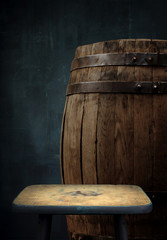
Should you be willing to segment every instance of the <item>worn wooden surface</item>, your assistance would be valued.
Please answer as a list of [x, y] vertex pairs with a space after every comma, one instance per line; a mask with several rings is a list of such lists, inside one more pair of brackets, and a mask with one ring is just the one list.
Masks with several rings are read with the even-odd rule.
[[[153, 176], [152, 174], [153, 168], [153, 117], [152, 119], [153, 113], [153, 97], [146, 95], [134, 95], [134, 162], [133, 160], [134, 168], [134, 183], [141, 185], [144, 189], [148, 191], [152, 189], [152, 184]], [[142, 237], [143, 235], [148, 237], [152, 237], [152, 222], [151, 220], [152, 216], [146, 217], [148, 216], [135, 216], [135, 233], [138, 237]], [[141, 81], [153, 81], [152, 72], [152, 67], [135, 67], [135, 74], [136, 80]], [[135, 47], [135, 51], [140, 52], [153, 52], [154, 49], [151, 48], [152, 45], [151, 40], [143, 40], [145, 41], [136, 40]], [[146, 223], [150, 217], [150, 221], [146, 224]]]
[[[87, 207], [96, 207], [98, 213], [101, 207], [120, 207], [120, 211], [126, 207], [128, 207], [130, 214], [131, 212], [130, 207], [136, 207], [142, 206], [142, 210], [152, 204], [150, 200], [140, 187], [132, 185], [90, 185], [92, 184], [86, 185], [66, 185], [60, 184], [62, 185], [32, 185], [25, 188], [16, 198], [13, 203], [15, 207], [15, 205], [29, 207], [27, 206], [38, 207], [43, 206], [44, 208], [49, 206], [51, 207], [55, 206], [56, 207], [62, 206], [63, 207], [72, 207], [76, 206]], [[79, 211], [79, 207], [76, 212]]]
[[[78, 94], [78, 98], [74, 95], [68, 97], [77, 107], [73, 114], [73, 107], [67, 106], [66, 110], [67, 116], [64, 120], [64, 127], [63, 152], [67, 157], [62, 158], [62, 170], [64, 173], [64, 182], [68, 184], [72, 183], [107, 184], [133, 184], [140, 185], [147, 192], [154, 191], [155, 209], [151, 216], [143, 216], [132, 218], [128, 218], [129, 225], [130, 237], [160, 240], [162, 238], [167, 240], [167, 234], [164, 226], [167, 222], [167, 215], [163, 210], [167, 205], [161, 205], [157, 197], [159, 191], [166, 192], [167, 188], [167, 160], [166, 162], [167, 150], [166, 146], [167, 140], [167, 124], [166, 120], [167, 110], [167, 95], [148, 95], [144, 94], [140, 95], [122, 94], [97, 94]], [[102, 67], [96, 67], [74, 70], [71, 74], [69, 83], [92, 81], [132, 81], [136, 82], [145, 81], [158, 82], [163, 81], [167, 81], [167, 67], [147, 66], [106, 66]], [[154, 52], [167, 53], [167, 40], [138, 39], [126, 39], [124, 40], [116, 40], [91, 44], [77, 48], [75, 57], [79, 57], [92, 54], [116, 52]], [[68, 228], [70, 232], [74, 232], [93, 235], [113, 235], [112, 230], [108, 223], [111, 219], [108, 217], [102, 217], [94, 219], [91, 217], [76, 219], [72, 216], [68, 222]], [[87, 228], [82, 228], [83, 221], [87, 221]], [[82, 103], [76, 98], [83, 99]], [[72, 146], [71, 142], [78, 142]], [[163, 219], [159, 213], [158, 212], [163, 213]], [[77, 110], [80, 114], [75, 114]], [[76, 177], [77, 173], [80, 177]]]
[[[166, 119], [167, 115], [167, 95], [162, 95], [153, 97], [154, 113], [154, 154], [153, 183], [153, 187], [155, 191], [160, 191], [164, 192], [167, 191], [167, 123]], [[167, 239], [167, 232], [166, 228], [167, 224], [167, 200], [165, 196], [159, 199], [155, 197], [156, 202], [153, 214], [154, 214], [154, 222], [155, 226], [153, 229], [153, 234], [156, 240], [163, 239]], [[163, 80], [167, 82], [167, 68], [160, 68], [158, 69], [153, 69], [153, 78], [157, 81]], [[159, 52], [167, 53], [167, 41], [161, 41], [157, 43], [157, 48]]]

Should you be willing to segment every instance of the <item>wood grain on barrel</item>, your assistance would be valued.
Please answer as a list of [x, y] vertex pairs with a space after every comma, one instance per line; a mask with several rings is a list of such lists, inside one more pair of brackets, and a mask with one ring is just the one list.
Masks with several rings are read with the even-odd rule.
[[[166, 146], [167, 140], [167, 125], [166, 121], [167, 109], [167, 95], [127, 94], [118, 94], [88, 93], [86, 94], [76, 94], [69, 96], [69, 100], [66, 104], [66, 113], [64, 118], [63, 143], [62, 151], [63, 153], [62, 165], [64, 174], [65, 183], [113, 183], [120, 184], [120, 183], [141, 185], [145, 191], [166, 191], [167, 175], [167, 163], [166, 159], [167, 155], [167, 150]], [[135, 81], [136, 83], [142, 81], [167, 81], [167, 71], [166, 67], [151, 66], [105, 66], [80, 69], [71, 72], [69, 83], [85, 82], [90, 81]], [[123, 39], [91, 44], [78, 47], [76, 51], [75, 58], [79, 57], [94, 54], [118, 52], [167, 52], [167, 41], [163, 40], [137, 39]], [[158, 199], [156, 199], [153, 214], [147, 217], [143, 216], [132, 218], [128, 218], [128, 225], [135, 225], [135, 227], [129, 227], [130, 237], [137, 237], [149, 239], [154, 235], [153, 240], [159, 240], [163, 237], [167, 239], [167, 235], [164, 227], [167, 221], [167, 213], [163, 212], [163, 208], [167, 208], [166, 203], [160, 204]], [[84, 235], [95, 235], [112, 236], [113, 232], [110, 216], [70, 216], [68, 219], [68, 229], [70, 232], [81, 233]], [[160, 219], [163, 214], [162, 222]]]
[[[87, 94], [91, 96], [92, 99], [93, 95], [96, 100], [96, 105], [92, 105], [93, 101], [92, 104], [89, 100], [89, 103], [92, 107], [96, 113], [92, 119], [93, 123], [94, 121], [94, 126], [92, 126], [92, 128], [91, 132], [94, 132], [93, 138], [90, 138], [93, 140], [89, 140], [88, 136], [87, 135], [87, 131], [86, 127], [84, 130], [85, 142], [86, 144], [90, 143], [90, 141], [93, 141], [94, 150], [95, 150], [91, 155], [93, 162], [94, 166], [96, 169], [95, 173], [93, 173], [93, 176], [96, 172], [96, 183], [98, 183], [99, 179], [99, 172], [97, 160], [97, 140], [98, 124], [99, 112], [99, 108], [100, 94], [96, 93], [98, 94]], [[85, 216], [85, 220], [87, 223], [86, 235], [101, 235], [101, 225], [103, 222], [103, 217], [101, 216], [92, 216], [88, 215], [90, 216]], [[99, 68], [94, 67], [89, 69], [88, 81], [100, 81], [101, 77], [102, 69], [102, 67], [97, 67]], [[92, 53], [90, 54], [94, 54], [103, 53], [104, 43], [98, 43], [92, 45]], [[84, 124], [86, 121], [86, 119], [84, 119]], [[87, 171], [86, 168], [86, 164], [85, 166], [85, 170]], [[92, 146], [89, 146], [89, 150], [91, 147]], [[89, 117], [88, 114], [87, 117]]]
[[[96, 144], [97, 136], [97, 125], [98, 109], [99, 95], [98, 93], [96, 94], [85, 94], [84, 114], [83, 121], [82, 142], [82, 148], [83, 170], [83, 180], [85, 184], [88, 183], [88, 184], [93, 183], [97, 183], [98, 176], [97, 175], [97, 152], [96, 148], [97, 148]], [[101, 74], [101, 69], [99, 68], [94, 68], [88, 69], [90, 68], [84, 70], [88, 72], [86, 80], [87, 81], [94, 81], [94, 79], [99, 79]], [[96, 54], [96, 49], [92, 44], [91, 54]]]
[[[116, 183], [124, 183], [133, 181], [133, 153], [134, 149], [133, 142], [133, 94], [116, 94], [115, 119], [115, 174], [115, 179]], [[134, 67], [118, 66], [117, 77], [118, 81], [134, 81]], [[135, 44], [135, 40], [127, 41], [119, 40], [119, 47], [118, 52], [125, 52], [130, 50], [130, 48], [133, 53]], [[128, 166], [127, 164], [128, 161]]]
[[[153, 161], [153, 102], [152, 95], [146, 95], [134, 95], [134, 169], [135, 167], [134, 181], [135, 183], [143, 186], [146, 191], [152, 190], [153, 176], [152, 177]], [[153, 81], [152, 67], [140, 67], [136, 66], [135, 69], [135, 77], [136, 81]], [[150, 47], [151, 43], [151, 40], [145, 40], [141, 41], [136, 39], [136, 43], [135, 50], [137, 52], [149, 52]]]
[[[167, 95], [159, 95], [157, 96], [153, 96], [154, 102], [154, 122], [155, 126], [154, 135], [154, 158], [153, 179], [154, 191], [167, 191], [167, 130], [167, 122], [166, 117], [167, 119]], [[166, 230], [167, 222], [167, 199], [158, 198], [160, 199], [155, 199], [156, 204], [154, 204], [154, 212], [153, 210], [154, 218], [154, 224], [153, 231], [154, 239], [163, 239], [167, 238]], [[158, 67], [158, 69], [153, 69], [153, 77], [154, 81], [167, 81], [167, 67], [161, 68], [163, 67]], [[167, 41], [160, 41], [158, 42], [154, 41], [157, 47], [159, 52], [167, 53]]]
[[[154, 189], [158, 191], [160, 190], [164, 192], [167, 188], [166, 184], [167, 164], [167, 135], [165, 129], [167, 129], [167, 119], [166, 121], [167, 115], [167, 96], [166, 94], [164, 95], [154, 96], [154, 111], [155, 131], [155, 153], [154, 151], [155, 156], [155, 160], [154, 165], [155, 163], [154, 170]], [[167, 81], [167, 67], [162, 68], [162, 67], [157, 68], [159, 69], [153, 69], [153, 73], [154, 81]], [[157, 45], [159, 52], [163, 52], [167, 53], [167, 41], [163, 41], [165, 42], [161, 42], [157, 43]]]
[[62, 183], [64, 183], [64, 157], [63, 153], [64, 145], [64, 127], [66, 115], [66, 110], [68, 102], [68, 96], [66, 99], [63, 115], [62, 120], [61, 134], [60, 137], [60, 157], [61, 171], [61, 175]]
[[64, 131], [63, 150], [63, 154], [64, 160], [63, 158], [64, 174], [64, 182], [67, 183], [74, 183], [79, 184], [83, 183], [82, 176], [81, 167], [82, 165], [80, 157], [80, 152], [81, 128], [81, 124], [83, 111], [84, 97], [83, 95], [73, 95], [71, 99], [70, 97], [67, 104], [66, 117], [64, 125]]
[[[81, 178], [81, 182], [76, 182], [77, 183], [84, 183], [84, 179], [85, 175], [83, 170], [85, 165], [83, 161], [83, 159], [87, 162], [83, 157], [82, 154], [84, 150], [83, 128], [84, 126], [83, 124], [85, 112], [85, 106], [86, 96], [83, 94], [77, 94], [78, 98], [78, 99], [72, 98], [76, 95], [72, 95], [71, 98], [74, 99], [74, 103], [76, 107], [76, 109], [82, 108], [82, 112], [80, 112], [79, 119], [78, 127], [79, 137], [77, 144], [79, 145], [75, 146], [74, 147], [73, 151], [75, 152], [77, 147], [78, 146], [79, 150], [76, 160], [76, 162], [79, 161], [80, 163], [77, 167], [78, 171], [80, 171]], [[87, 225], [83, 223], [86, 222], [85, 216], [79, 215], [79, 216], [74, 215], [72, 216], [67, 216], [68, 231], [73, 232], [78, 232], [86, 233], [87, 229]], [[86, 69], [82, 69], [75, 71], [72, 72], [70, 78], [70, 83], [80, 82], [88, 80], [89, 68]], [[91, 54], [92, 50], [92, 45], [88, 45], [90, 46], [84, 46], [77, 48], [75, 55], [75, 57], [78, 57]], [[72, 128], [73, 124], [75, 124], [75, 117], [70, 119], [66, 119], [66, 121], [70, 123], [68, 131], [71, 136], [75, 135]], [[76, 167], [74, 167], [70, 169], [70, 171], [72, 176], [75, 176]], [[73, 157], [72, 159], [69, 155], [67, 160], [66, 158], [66, 162], [71, 163], [69, 162], [73, 162]], [[73, 183], [69, 177], [66, 181], [67, 184]], [[80, 96], [82, 99], [82, 106], [80, 106]], [[69, 107], [67, 112], [71, 112], [71, 108]], [[66, 143], [68, 146], [68, 139], [66, 139]], [[64, 151], [66, 151], [66, 148], [64, 148]], [[97, 173], [96, 172], [91, 175], [94, 176], [92, 175]], [[67, 155], [69, 151], [68, 149], [67, 153]], [[68, 172], [65, 174], [68, 175]], [[75, 182], [75, 178], [74, 181]]]
[[[114, 137], [115, 127], [115, 95], [107, 94], [100, 94], [99, 101], [98, 112], [97, 135], [97, 159], [98, 179], [98, 183], [104, 184], [109, 182], [114, 183], [115, 183], [114, 174], [115, 176], [115, 153], [114, 138], [110, 138], [112, 134]], [[101, 68], [101, 81], [105, 79], [109, 81], [114, 80], [115, 82], [117, 75], [117, 71], [118, 67], [114, 66], [110, 67], [106, 66]], [[104, 53], [111, 52], [118, 52], [119, 41], [115, 41], [111, 42], [104, 42], [104, 47], [103, 51]]]
[[[133, 120], [134, 122], [133, 112], [134, 114], [133, 100], [134, 96], [131, 94], [116, 94], [115, 119], [115, 175], [115, 182], [120, 183], [133, 182], [134, 174], [134, 164], [133, 160], [134, 144], [134, 128], [133, 130], [134, 125]], [[135, 67], [133, 66], [129, 67], [125, 66], [118, 66], [117, 79], [119, 81], [125, 81], [123, 82], [131, 81], [135, 81]], [[122, 53], [127, 52], [135, 52], [135, 45], [136, 39], [132, 39], [130, 40], [119, 40], [119, 47], [118, 52]], [[134, 216], [127, 216], [127, 224], [129, 236], [134, 236], [134, 227], [133, 222]]]
[[98, 105], [98, 98], [97, 94], [86, 94], [85, 98], [84, 111], [83, 121], [82, 134], [82, 159], [83, 183], [86, 184], [96, 184], [97, 182], [97, 178], [96, 157], [96, 137], [97, 139], [96, 132], [97, 117]]
[[[153, 188], [153, 177], [152, 173], [153, 169], [153, 143], [153, 100], [152, 95], [134, 95], [134, 183], [144, 187], [145, 191], [151, 191]], [[151, 217], [143, 215], [144, 216], [136, 216], [135, 221], [136, 222], [135, 227], [135, 236], [139, 237], [139, 238], [143, 237], [147, 238], [152, 237], [152, 226], [150, 221]], [[135, 69], [135, 77], [136, 81], [153, 81], [152, 67], [140, 67], [136, 66]], [[149, 52], [152, 44], [151, 40], [147, 40], [143, 39], [144, 41], [136, 40], [135, 51], [138, 52]]]
[[[98, 184], [104, 184], [109, 182], [113, 183], [115, 182], [114, 178], [114, 174], [115, 170], [114, 171], [115, 160], [114, 153], [115, 149], [114, 144], [114, 138], [109, 137], [113, 134], [114, 137], [115, 125], [115, 96], [110, 94], [99, 94], [98, 112], [97, 121], [97, 160], [97, 168]], [[108, 235], [112, 236], [113, 234], [113, 220], [112, 216], [100, 216], [95, 220], [99, 230], [98, 235], [104, 236]], [[116, 81], [117, 71], [117, 66], [106, 66], [101, 68], [101, 76], [100, 81], [106, 80], [110, 81], [112, 80]], [[101, 51], [104, 53], [111, 52], [118, 52], [119, 41], [115, 40], [117, 41], [105, 42], [103, 43]], [[96, 227], [94, 224], [94, 230]], [[93, 235], [93, 232], [90, 234]]]
[[[82, 127], [81, 145], [82, 147], [80, 156], [82, 160], [82, 164], [81, 168], [83, 179], [83, 183], [97, 183], [96, 159], [96, 128], [97, 118], [98, 102], [98, 98], [99, 94], [95, 94], [91, 95], [89, 94], [85, 94], [84, 97], [83, 115], [82, 119], [82, 123], [81, 129]], [[94, 232], [94, 226], [97, 231], [98, 216], [96, 219], [94, 216], [69, 216], [71, 217], [66, 219], [68, 219], [68, 227], [70, 232], [77, 232], [87, 234]], [[101, 72], [100, 69], [93, 68], [89, 69], [90, 68], [81, 69], [77, 70], [78, 74], [78, 82], [83, 81], [92, 81], [97, 78], [99, 80]], [[78, 49], [78, 53], [79, 57], [88, 54], [92, 54], [96, 53], [96, 49], [92, 44], [91, 49], [89, 45], [88, 49], [85, 47]], [[91, 221], [95, 225], [91, 226]], [[88, 225], [83, 223], [88, 222]], [[72, 170], [75, 171], [75, 169]], [[90, 166], [90, 171], [89, 169]], [[70, 218], [70, 223], [69, 221]]]

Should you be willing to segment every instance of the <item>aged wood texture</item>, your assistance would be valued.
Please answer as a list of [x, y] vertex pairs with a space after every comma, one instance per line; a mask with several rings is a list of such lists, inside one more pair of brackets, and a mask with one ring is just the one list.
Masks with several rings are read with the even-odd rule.
[[[63, 158], [64, 172], [64, 182], [67, 183], [78, 183], [78, 184], [83, 182], [81, 169], [82, 163], [80, 157], [80, 150], [81, 128], [82, 116], [83, 112], [84, 96], [82, 95], [73, 95], [71, 99], [70, 97], [67, 104], [66, 117], [64, 125], [64, 131], [63, 150], [63, 154], [64, 160]], [[70, 160], [73, 159], [73, 161]], [[77, 106], [76, 104], [77, 101]]]
[[[69, 178], [68, 174], [69, 168], [66, 173], [67, 179], [65, 179], [65, 183], [69, 184], [72, 183], [84, 183], [83, 175], [84, 173], [84, 166], [83, 160], [82, 153], [84, 150], [83, 141], [84, 143], [83, 136], [83, 123], [85, 111], [85, 102], [86, 96], [82, 94], [79, 95], [75, 95], [79, 97], [78, 98], [78, 99], [73, 98], [73, 96], [69, 97], [74, 100], [74, 104], [76, 108], [75, 111], [78, 109], [82, 108], [81, 112], [79, 114], [77, 113], [73, 113], [77, 115], [75, 115], [68, 119], [66, 118], [66, 124], [69, 124], [69, 129], [67, 130], [70, 136], [76, 135], [73, 131], [73, 124], [76, 128], [76, 120], [79, 116], [78, 129], [79, 138], [77, 140], [77, 145], [74, 145], [74, 149], [72, 151], [76, 152], [78, 147], [78, 151], [79, 149], [76, 159], [76, 164], [79, 160], [79, 164], [77, 167], [78, 171], [80, 171], [80, 173], [81, 177], [80, 182], [76, 182], [74, 177], [74, 181], [73, 181]], [[87, 228], [87, 225], [83, 223], [86, 222], [85, 216], [79, 215], [81, 216], [77, 216], [73, 215], [74, 216], [67, 216], [68, 231], [73, 232], [77, 232], [79, 231], [85, 233]], [[69, 83], [73, 83], [77, 82], [86, 81], [87, 78], [88, 80], [89, 69], [82, 69], [79, 71], [73, 71], [71, 74]], [[92, 47], [90, 44], [89, 46], [85, 46], [77, 48], [75, 55], [75, 57], [83, 56], [86, 55], [91, 54]], [[67, 151], [67, 154], [68, 160], [63, 159], [65, 163], [66, 161], [70, 163], [74, 161], [73, 157], [72, 157], [68, 155], [69, 151], [69, 150], [66, 149], [66, 146], [64, 146], [64, 151]], [[75, 176], [76, 167], [71, 167], [70, 170], [72, 176]], [[72, 110], [69, 105], [68, 110], [70, 114]], [[68, 146], [69, 141], [68, 138], [66, 142]], [[80, 102], [80, 98], [82, 98], [82, 103]], [[79, 105], [82, 104], [82, 106]]]
[[68, 96], [66, 99], [63, 115], [62, 122], [61, 132], [60, 141], [60, 157], [61, 171], [61, 175], [62, 183], [64, 183], [64, 159], [63, 161], [64, 157], [63, 153], [64, 145], [63, 147], [64, 143], [64, 126], [66, 114], [66, 110], [68, 101]]
[[[88, 93], [84, 94], [75, 94], [67, 97], [66, 109], [62, 133], [63, 145], [62, 150], [63, 154], [62, 161], [62, 166], [64, 175], [65, 183], [104, 184], [110, 183], [113, 184], [137, 184], [144, 188], [145, 191], [154, 192], [155, 206], [152, 216], [128, 217], [128, 230], [131, 238], [141, 238], [157, 240], [166, 239], [167, 235], [165, 229], [165, 225], [167, 221], [167, 215], [163, 209], [167, 207], [165, 201], [159, 201], [159, 191], [166, 191], [166, 187], [167, 179], [166, 175], [167, 169], [166, 159], [167, 153], [167, 128], [166, 124], [167, 106], [167, 95], [139, 94], [120, 94]], [[72, 71], [70, 77], [70, 84], [74, 83], [92, 81], [103, 81], [142, 82], [147, 81], [152, 82], [167, 81], [167, 67], [151, 66], [103, 66], [79, 69]], [[148, 52], [167, 53], [167, 41], [163, 40], [139, 39], [125, 39], [96, 43], [83, 46], [77, 48], [75, 58], [87, 55], [105, 53]], [[68, 219], [68, 226], [69, 232], [86, 235], [113, 236], [112, 220], [110, 216], [71, 216], [70, 223]]]
[[[115, 176], [115, 169], [114, 171], [115, 165], [115, 159], [114, 154], [115, 150], [114, 143], [114, 137], [110, 136], [114, 136], [115, 128], [115, 95], [107, 94], [100, 94], [99, 101], [98, 111], [97, 134], [97, 163], [98, 179], [98, 183], [104, 184], [107, 183], [112, 182], [110, 183], [115, 183], [114, 174]], [[111, 67], [102, 67], [101, 70], [101, 81], [106, 80], [111, 81], [115, 81], [117, 77], [117, 66], [113, 66]], [[111, 42], [105, 42], [103, 51], [104, 53], [109, 52], [116, 52], [118, 51], [119, 41], [115, 41]]]
[[[83, 121], [82, 142], [82, 148], [83, 170], [84, 182], [85, 184], [89, 184], [93, 183], [95, 184], [98, 182], [97, 167], [97, 124], [98, 112], [99, 98], [99, 94], [85, 94], [85, 98], [84, 113]], [[90, 68], [84, 70], [88, 72], [87, 77], [85, 81], [94, 81], [94, 78], [95, 79], [99, 80], [101, 75], [101, 68], [93, 68], [89, 69]], [[96, 54], [96, 49], [92, 44], [91, 54]]]
[[[98, 176], [97, 155], [97, 136], [98, 126], [99, 108], [100, 94], [96, 93], [98, 94], [86, 94], [88, 100], [85, 105], [85, 110], [88, 112], [87, 104], [89, 104], [90, 108], [92, 109], [92, 113], [89, 112], [90, 115], [91, 113], [92, 119], [89, 120], [87, 119], [91, 117], [87, 114], [86, 114], [84, 119], [83, 140], [83, 146], [85, 146], [89, 145], [89, 148], [86, 150], [82, 152], [82, 154], [84, 161], [84, 168], [85, 176], [89, 175], [88, 171], [87, 162], [85, 161], [89, 161], [91, 165], [95, 168], [95, 172], [91, 173], [90, 174], [91, 178], [94, 177], [95, 182], [94, 182], [89, 178], [89, 183], [98, 183]], [[85, 219], [84, 219], [87, 224], [86, 232], [83, 234], [90, 235], [101, 235], [101, 224], [103, 217], [101, 216], [92, 216], [88, 215], [90, 216], [85, 216]], [[89, 68], [88, 81], [100, 81], [101, 77], [102, 68], [100, 66], [99, 68], [93, 67], [94, 68]], [[92, 49], [91, 54], [103, 53], [103, 47], [104, 43], [98, 43], [92, 45]], [[88, 126], [88, 124], [86, 128], [87, 120], [89, 124], [90, 122], [91, 130]], [[87, 150], [88, 150], [92, 153], [88, 156], [86, 152]], [[95, 103], [93, 99], [95, 99], [97, 105], [93, 104]], [[86, 157], [84, 160], [84, 158], [85, 153], [86, 153]], [[90, 133], [87, 132], [90, 130]], [[90, 100], [92, 99], [93, 101]], [[86, 177], [85, 180], [86, 182]]]
[[[79, 185], [69, 185], [71, 184], [64, 185], [60, 185], [51, 184], [49, 185], [32, 185], [25, 188], [15, 199], [13, 203], [14, 206], [23, 207], [21, 206], [30, 207], [34, 207], [36, 206], [45, 208], [49, 207], [59, 211], [57, 207], [63, 206], [65, 211], [65, 209], [76, 206], [85, 207], [95, 207], [96, 213], [100, 212], [101, 207], [108, 207], [109, 212], [111, 208], [112, 214], [114, 211], [114, 207], [130, 207], [135, 210], [139, 207], [146, 207], [152, 204], [150, 200], [140, 187], [131, 185], [109, 185], [111, 184], [103, 185], [95, 185], [89, 184]], [[80, 209], [76, 207], [73, 211], [79, 214]], [[122, 208], [122, 214], [124, 211]], [[142, 213], [142, 208], [140, 210]], [[131, 213], [133, 214], [133, 209]]]
[[[135, 167], [134, 181], [135, 183], [143, 186], [146, 191], [152, 190], [152, 186], [153, 178], [152, 174], [153, 162], [153, 100], [152, 95], [134, 95], [134, 169]], [[153, 81], [152, 67], [135, 67], [135, 77], [136, 81]], [[145, 40], [141, 41], [136, 39], [136, 43], [135, 50], [137, 52], [147, 52], [152, 51], [151, 46], [151, 40]]]
[[[154, 191], [167, 191], [167, 123], [166, 119], [167, 115], [167, 95], [162, 95], [153, 97], [154, 111], [154, 122], [155, 126], [154, 135], [154, 164], [153, 179]], [[158, 240], [161, 239], [167, 239], [167, 233], [166, 229], [167, 223], [167, 203], [166, 198], [162, 198], [158, 199], [155, 194], [155, 206], [153, 214], [154, 214], [154, 226], [153, 231], [154, 239]], [[153, 75], [154, 81], [167, 81], [167, 67], [163, 68], [159, 67], [158, 69], [153, 69]], [[167, 41], [161, 41], [157, 42], [155, 41], [154, 43], [157, 48], [159, 52], [167, 53]]]
[[[115, 182], [124, 184], [128, 182], [133, 183], [134, 166], [133, 161], [134, 143], [133, 139], [134, 135], [133, 112], [134, 112], [133, 105], [133, 100], [134, 96], [131, 94], [116, 94], [115, 111], [115, 137], [114, 135], [115, 143]], [[129, 67], [125, 66], [118, 66], [117, 79], [119, 81], [125, 81], [123, 82], [131, 81], [135, 81], [135, 72], [134, 74], [135, 67], [133, 66]], [[119, 41], [119, 47], [118, 52], [122, 53], [127, 52], [135, 52], [135, 43], [136, 41], [132, 39], [128, 41], [122, 40]], [[134, 235], [133, 216], [127, 216], [127, 224], [129, 235], [130, 237]]]
[[[116, 183], [124, 183], [133, 181], [133, 150], [134, 152], [133, 140], [133, 95], [127, 94], [116, 94], [115, 119], [115, 160], [115, 179]], [[134, 81], [134, 67], [118, 66], [117, 79], [120, 81]], [[134, 51], [135, 40], [127, 41], [120, 40], [119, 45], [119, 52]]]
[[83, 182], [84, 184], [88, 184], [92, 183], [96, 184], [97, 182], [97, 178], [96, 157], [96, 137], [97, 139], [96, 132], [97, 117], [98, 105], [98, 98], [97, 94], [86, 94], [85, 98], [84, 111], [83, 121], [82, 134], [82, 158]]
[[[115, 110], [115, 96], [110, 94], [99, 94], [98, 111], [96, 133], [97, 131], [97, 137], [96, 141], [97, 145], [97, 177], [98, 175], [97, 182], [100, 184], [110, 183], [108, 182], [114, 183], [114, 160], [115, 162], [114, 153], [114, 138], [110, 138], [112, 134], [114, 137], [115, 125], [115, 118], [114, 114]], [[98, 223], [99, 229], [98, 235], [107, 236], [107, 235], [111, 236], [114, 234], [113, 229], [114, 231], [113, 224], [113, 220], [112, 216], [99, 216], [96, 222]], [[117, 66], [107, 67], [101, 67], [101, 74], [100, 81], [107, 80], [111, 81], [116, 79]], [[119, 41], [113, 41], [109, 42], [104, 42], [102, 50], [103, 53], [112, 52], [117, 52], [118, 50]], [[93, 229], [96, 229], [95, 224]], [[90, 234], [94, 235], [93, 232]]]
[[[151, 191], [153, 187], [152, 185], [153, 179], [152, 171], [153, 171], [153, 128], [153, 100], [152, 95], [134, 95], [134, 183], [139, 185], [143, 187], [147, 191]], [[152, 230], [151, 221], [152, 217], [148, 216], [136, 216], [135, 235], [140, 238], [144, 236], [146, 238], [152, 237]], [[152, 71], [152, 67], [135, 67], [135, 77], [136, 81], [153, 81]], [[152, 45], [151, 40], [147, 40], [143, 39], [144, 41], [136, 40], [135, 49], [136, 52], [152, 52]]]

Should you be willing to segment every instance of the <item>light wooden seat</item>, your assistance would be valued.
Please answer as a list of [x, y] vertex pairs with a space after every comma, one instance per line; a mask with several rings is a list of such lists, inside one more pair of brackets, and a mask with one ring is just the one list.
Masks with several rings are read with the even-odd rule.
[[107, 185], [34, 185], [26, 187], [16, 198], [13, 202], [13, 210], [20, 212], [25, 212], [38, 213], [40, 219], [41, 225], [39, 229], [38, 239], [43, 240], [49, 239], [50, 234], [51, 220], [51, 216], [54, 214], [66, 214], [64, 215], [73, 214], [77, 215], [84, 214], [98, 214], [114, 214], [115, 226], [116, 233], [117, 239], [123, 240], [127, 240], [127, 235], [124, 214], [138, 214], [147, 213], [151, 212], [152, 208], [152, 204], [150, 200], [144, 192], [139, 186], [129, 185], [112, 185]]

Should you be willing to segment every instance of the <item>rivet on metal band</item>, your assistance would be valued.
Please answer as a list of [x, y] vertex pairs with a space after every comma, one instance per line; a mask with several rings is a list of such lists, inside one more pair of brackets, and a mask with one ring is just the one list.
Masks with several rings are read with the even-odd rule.
[[68, 85], [66, 93], [67, 97], [69, 95], [75, 94], [86, 93], [120, 93], [139, 94], [167, 94], [167, 82], [128, 82], [100, 81], [97, 81], [93, 82], [82, 82]]
[[133, 52], [129, 53], [107, 53], [103, 54], [87, 55], [83, 57], [75, 58], [72, 63], [71, 67], [71, 71], [73, 71], [77, 69], [92, 67], [109, 66], [116, 66], [114, 65], [121, 66], [167, 66], [167, 54], [161, 53], [140, 53]]

